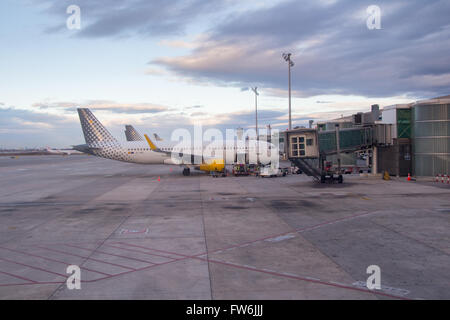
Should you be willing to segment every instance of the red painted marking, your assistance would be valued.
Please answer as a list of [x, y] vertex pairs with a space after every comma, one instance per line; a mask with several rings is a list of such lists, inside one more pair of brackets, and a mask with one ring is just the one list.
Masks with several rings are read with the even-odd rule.
[[309, 279], [297, 276], [292, 276], [280, 273], [263, 270], [256, 268], [243, 266], [239, 265], [211, 259], [198, 257], [203, 254], [195, 256], [189, 256], [166, 251], [146, 247], [142, 247], [150, 250], [161, 251], [172, 254], [176, 254], [183, 257], [187, 259], [189, 258], [206, 261], [208, 262], [217, 263], [243, 269], [264, 273], [275, 275], [277, 276], [290, 278], [303, 281], [312, 282], [325, 285], [331, 286], [368, 293], [381, 295], [393, 298], [409, 300], [411, 299], [403, 297], [387, 294], [387, 293], [371, 291], [371, 290], [342, 285], [326, 282], [321, 280], [317, 280]]
[[[0, 247], [0, 249], [8, 250], [14, 252], [20, 253], [26, 255], [40, 258], [45, 260], [52, 261], [58, 263], [67, 265], [71, 265], [73, 263], [69, 263], [46, 257], [22, 251], [11, 249], [3, 247]], [[84, 267], [80, 267], [80, 269], [84, 269], [84, 270], [88, 271], [105, 275], [109, 276], [110, 274], [102, 272]]]
[[27, 281], [33, 283], [38, 283], [35, 281], [21, 276], [6, 272], [2, 271], [0, 271], [0, 273], [5, 274], [12, 277]]
[[[131, 260], [133, 260], [150, 264], [154, 264], [156, 263], [145, 260], [119, 255], [106, 252], [98, 250], [95, 250], [96, 254], [97, 253], [119, 257]], [[77, 246], [65, 244], [67, 246], [84, 250], [92, 252], [93, 250]]]
[[297, 233], [306, 231], [314, 229], [323, 226], [335, 223], [341, 221], [349, 220], [354, 218], [363, 216], [373, 214], [373, 212], [368, 212], [370, 213], [359, 214], [345, 217], [332, 220], [308, 227], [303, 228], [282, 233], [270, 235], [259, 239], [253, 240], [224, 248], [218, 249], [211, 252], [208, 254], [212, 254], [216, 252], [221, 251], [237, 248], [242, 246], [251, 244], [269, 239], [276, 237], [287, 235], [293, 233]]
[[115, 266], [120, 267], [126, 269], [133, 270], [137, 270], [135, 269], [130, 267], [117, 264], [101, 260], [83, 256], [77, 255], [72, 253], [68, 253], [63, 251], [58, 250], [44, 247], [39, 246], [35, 246], [42, 249], [43, 249], [60, 253], [68, 255], [70, 255], [78, 257], [89, 260], [98, 262]]
[[320, 280], [316, 280], [305, 278], [298, 276], [283, 274], [276, 272], [269, 271], [256, 268], [233, 264], [221, 261], [213, 260], [205, 258], [195, 258], [198, 259], [221, 264], [237, 268], [249, 270], [264, 273], [273, 275], [283, 277], [309, 282], [330, 286], [346, 289], [352, 290], [359, 291], [372, 294], [385, 296], [398, 299], [408, 300], [412, 300], [412, 299], [404, 297], [389, 294], [377, 291], [372, 291], [368, 289], [365, 289], [354, 287], [342, 285], [336, 283], [332, 283]]
[[27, 285], [37, 285], [54, 284], [64, 284], [65, 282], [56, 281], [54, 282], [41, 282], [29, 283], [25, 283], [7, 284], [0, 284], [0, 287], [16, 286]]
[[107, 246], [120, 249], [127, 251], [129, 251], [136, 252], [148, 255], [162, 257], [168, 259], [172, 259], [173, 261], [173, 258], [157, 254], [146, 252], [138, 250], [127, 248], [119, 247], [107, 244], [104, 244], [104, 246]]
[[[284, 274], [276, 272], [238, 265], [216, 260], [198, 257], [209, 253], [202, 253], [194, 256], [190, 256], [162, 250], [119, 242], [114, 243], [116, 244], [123, 244], [129, 246], [139, 247], [148, 250], [156, 251], [183, 257], [183, 258], [174, 259], [164, 256], [160, 256], [173, 260], [137, 269], [135, 269], [97, 279], [86, 281], [87, 282], [93, 282], [137, 271], [140, 271], [167, 264], [191, 258], [225, 265], [237, 268], [246, 269], [252, 271], [260, 272], [293, 279], [310, 282], [352, 290], [379, 295], [387, 296], [392, 298], [410, 300], [409, 298], [392, 295], [381, 292], [367, 290], [360, 288], [353, 287], [317, 280], [310, 279], [297, 276]], [[314, 229], [324, 225], [331, 224], [340, 221], [348, 220], [357, 217], [373, 214], [373, 213], [368, 213], [360, 214], [328, 221], [312, 226], [276, 235], [273, 235], [259, 239], [236, 245], [227, 248], [215, 250], [212, 253], [238, 247], [268, 239], [296, 232], [300, 232]], [[155, 255], [157, 254], [148, 253], [136, 250], [104, 244], [108, 246], [130, 251], [134, 251], [146, 254]], [[47, 284], [44, 282], [40, 283], [11, 284], [14, 285]], [[57, 250], [41, 247], [41, 248], [52, 251], [61, 252]], [[62, 282], [46, 282], [49, 283], [64, 283]], [[1, 286], [10, 286], [8, 285], [0, 285]], [[103, 261], [99, 262], [108, 263]]]
[[[158, 249], [151, 248], [137, 245], [129, 244], [121, 242], [117, 242], [116, 244], [121, 244], [130, 246], [135, 247], [136, 247], [149, 250], [154, 251], [165, 253], [173, 255], [176, 255], [184, 257], [196, 257], [194, 256], [188, 256], [181, 254], [176, 253], [174, 252], [166, 251]], [[203, 254], [199, 254], [196, 256], [200, 255], [207, 254], [205, 253], [201, 253]]]
[[[140, 268], [133, 271], [125, 271], [118, 274], [111, 276], [114, 277], [121, 275], [127, 274], [132, 272], [139, 271], [147, 270], [151, 268], [159, 266], [168, 264], [179, 261], [185, 260], [191, 258], [189, 257], [185, 257], [183, 258], [173, 259], [173, 260], [153, 265]], [[105, 277], [101, 279], [92, 280], [92, 282], [93, 282], [109, 278], [112, 278], [110, 277]]]
[[66, 278], [69, 276], [67, 275], [66, 275], [58, 273], [52, 271], [37, 267], [26, 264], [25, 264], [18, 262], [3, 258], [0, 258], [0, 260], [6, 261], [15, 264], [20, 265], [37, 270], [43, 271], [44, 272], [54, 274]]

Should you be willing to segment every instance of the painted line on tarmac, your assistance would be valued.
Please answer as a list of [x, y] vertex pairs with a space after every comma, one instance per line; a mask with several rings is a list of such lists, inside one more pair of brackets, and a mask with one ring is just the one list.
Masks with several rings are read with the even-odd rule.
[[[337, 287], [350, 290], [358, 291], [372, 294], [386, 296], [392, 298], [399, 299], [412, 300], [409, 298], [388, 293], [366, 289], [361, 288], [353, 285], [341, 284], [342, 283], [320, 280], [320, 279], [307, 276], [302, 276], [280, 272], [274, 270], [257, 268], [252, 266], [247, 265], [243, 265], [221, 260], [216, 259], [202, 258], [201, 256], [206, 254], [201, 254], [193, 256], [186, 255], [164, 250], [141, 246], [135, 245], [129, 245], [134, 246], [149, 250], [161, 252], [168, 254], [178, 255], [179, 256], [188, 259], [194, 259], [201, 260], [213, 263], [216, 263], [238, 268], [269, 274], [277, 276], [285, 277], [302, 281], [306, 281], [325, 285]], [[126, 243], [118, 242], [121, 244], [125, 244]]]

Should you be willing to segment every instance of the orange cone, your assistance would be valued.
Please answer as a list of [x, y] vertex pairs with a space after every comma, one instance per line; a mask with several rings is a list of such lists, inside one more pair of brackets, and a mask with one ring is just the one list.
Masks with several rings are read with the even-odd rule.
[[411, 181], [411, 177], [409, 172], [408, 175], [407, 181]]

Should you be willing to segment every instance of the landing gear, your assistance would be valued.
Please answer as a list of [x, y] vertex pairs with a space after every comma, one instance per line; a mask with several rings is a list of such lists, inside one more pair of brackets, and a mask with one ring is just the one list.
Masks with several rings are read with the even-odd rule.
[[185, 176], [189, 176], [190, 174], [190, 168], [184, 168], [183, 171], [183, 175]]
[[331, 183], [333, 183], [336, 181], [340, 184], [344, 183], [343, 182], [343, 177], [341, 174], [336, 177], [334, 174], [322, 174], [320, 177], [320, 183], [324, 183], [328, 181]]

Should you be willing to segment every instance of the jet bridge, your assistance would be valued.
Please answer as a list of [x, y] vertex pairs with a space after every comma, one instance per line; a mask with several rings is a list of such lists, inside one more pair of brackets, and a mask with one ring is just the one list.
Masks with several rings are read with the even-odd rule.
[[[374, 142], [373, 135], [373, 126], [340, 129], [337, 124], [336, 130], [320, 131], [316, 129], [296, 129], [286, 131], [287, 154], [290, 161], [306, 174], [323, 183], [327, 180], [337, 181], [342, 184], [343, 179], [341, 174], [340, 165], [340, 158], [339, 156], [341, 152], [352, 152], [367, 149], [372, 147]], [[333, 171], [330, 164], [326, 161], [327, 155], [338, 154], [338, 170]]]

